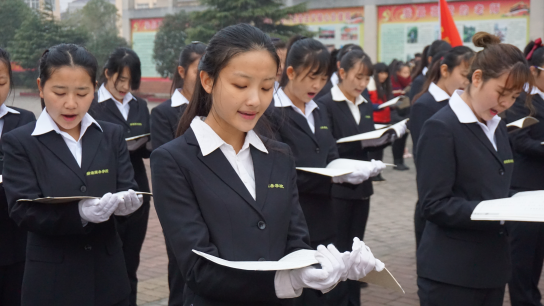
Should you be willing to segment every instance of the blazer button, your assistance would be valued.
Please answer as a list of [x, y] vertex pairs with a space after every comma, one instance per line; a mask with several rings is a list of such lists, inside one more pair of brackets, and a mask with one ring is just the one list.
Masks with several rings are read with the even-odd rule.
[[504, 175], [505, 173], [503, 169], [502, 168], [499, 170], [499, 174], [501, 175]]
[[83, 193], [87, 191], [87, 189], [85, 185], [84, 185], [80, 187], [80, 191]]
[[91, 245], [87, 245], [84, 247], [85, 251], [91, 251], [92, 250], [92, 246]]
[[320, 148], [316, 148], [315, 152], [316, 150], [316, 153], [320, 153]]
[[266, 259], [264, 258], [259, 258], [258, 261], [266, 261]]
[[266, 225], [264, 221], [259, 221], [258, 224], [257, 223], [259, 229], [264, 230], [266, 227]]
[[127, 129], [127, 133], [131, 133], [130, 129]]

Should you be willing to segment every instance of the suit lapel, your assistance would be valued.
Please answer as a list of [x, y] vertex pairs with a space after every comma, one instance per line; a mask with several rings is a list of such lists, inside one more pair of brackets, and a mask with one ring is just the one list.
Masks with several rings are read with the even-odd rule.
[[251, 154], [253, 162], [254, 168], [255, 181], [256, 191], [256, 203], [258, 208], [262, 210], [266, 201], [267, 194], [268, 190], [268, 186], [271, 182], [270, 181], [270, 177], [272, 170], [274, 162], [265, 157], [273, 153], [265, 153], [251, 146]]
[[18, 125], [20, 119], [20, 115], [11, 113], [8, 112], [3, 118], [4, 119], [4, 123], [2, 131], [2, 135], [16, 128]]
[[127, 120], [125, 120], [123, 116], [119, 110], [115, 103], [112, 99], [109, 99], [109, 100], [102, 102], [101, 103], [105, 104], [108, 110], [114, 114], [118, 119], [128, 127], [129, 127]]
[[86, 181], [82, 170], [77, 163], [77, 162], [62, 138], [62, 136], [53, 131], [37, 136], [38, 140], [43, 144], [51, 151], [70, 169], [85, 183]]
[[129, 102], [129, 112], [127, 118], [128, 118], [127, 121], [130, 122], [139, 122], [138, 118], [139, 112], [139, 106], [137, 100], [134, 99]]
[[[476, 123], [466, 123], [468, 124], [464, 124], [478, 139], [492, 154], [494, 156], [501, 166], [503, 166], [503, 161], [499, 155], [499, 154], [485, 134], [481, 127]], [[497, 144], [497, 148], [500, 148], [498, 142]], [[499, 127], [496, 128], [499, 129]], [[497, 129], [496, 132], [497, 134]], [[500, 137], [495, 137], [498, 138]]]
[[82, 142], [82, 165], [81, 169], [84, 173], [89, 169], [90, 165], [94, 158], [98, 149], [103, 136], [103, 134], [95, 124], [93, 124], [88, 128], [83, 137]]
[[[287, 115], [298, 125], [300, 129], [302, 129], [317, 145], [318, 143], [315, 134], [312, 132], [306, 119], [304, 116], [296, 112], [292, 107], [288, 107], [286, 110]], [[314, 122], [315, 126], [314, 127], [316, 131], [319, 129], [318, 125], [316, 124], [315, 117], [315, 111], [314, 113]]]
[[335, 102], [337, 106], [345, 116], [347, 116], [350, 126], [357, 126], [357, 124], [353, 115], [347, 104], [348, 103], [352, 103], [347, 101], [340, 102], [334, 101]]

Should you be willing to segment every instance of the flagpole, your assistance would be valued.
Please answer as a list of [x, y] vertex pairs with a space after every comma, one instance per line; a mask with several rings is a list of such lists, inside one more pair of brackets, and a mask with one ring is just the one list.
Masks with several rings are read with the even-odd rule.
[[442, 40], [442, 34], [441, 17], [441, 2], [440, 0], [436, 0], [438, 1], [439, 23], [439, 40]]

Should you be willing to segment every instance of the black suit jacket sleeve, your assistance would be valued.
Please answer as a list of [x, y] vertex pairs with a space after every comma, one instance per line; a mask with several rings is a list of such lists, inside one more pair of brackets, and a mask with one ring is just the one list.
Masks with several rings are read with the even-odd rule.
[[453, 196], [453, 189], [456, 182], [456, 169], [458, 162], [455, 155], [454, 140], [453, 136], [444, 123], [430, 118], [424, 125], [417, 152], [416, 161], [418, 168], [417, 182], [420, 201], [423, 213], [427, 220], [441, 226], [463, 229], [486, 230], [500, 229], [500, 222], [471, 221], [470, 217], [474, 209], [480, 201], [469, 201], [463, 198]]
[[21, 202], [15, 202], [19, 199], [30, 199], [42, 197], [38, 181], [34, 172], [30, 160], [26, 157], [33, 152], [26, 152], [15, 135], [9, 133], [2, 136], [2, 143], [5, 156], [4, 169], [5, 176], [4, 183], [4, 187], [10, 190], [9, 194], [8, 203], [10, 211], [10, 217], [21, 227], [26, 230], [38, 233], [50, 235], [62, 235], [83, 234], [92, 230], [93, 224], [90, 223], [83, 227], [78, 206], [78, 201], [60, 204], [52, 204]]
[[[272, 300], [276, 298], [274, 283], [275, 272], [262, 272], [246, 271], [227, 268], [211, 262], [191, 252], [195, 249], [216, 256], [220, 256], [217, 247], [212, 243], [207, 223], [203, 218], [196, 198], [190, 185], [197, 184], [208, 184], [204, 181], [191, 182], [177, 164], [172, 155], [166, 149], [160, 148], [153, 152], [151, 163], [153, 174], [154, 201], [163, 205], [157, 205], [156, 210], [164, 231], [172, 247], [183, 276], [189, 287], [198, 295], [206, 296], [217, 300], [221, 300], [244, 303], [256, 303]], [[239, 288], [252, 288], [241, 292]], [[298, 234], [294, 234], [290, 239], [295, 239]], [[183, 227], [183, 231], [178, 230]]]
[[413, 99], [417, 94], [421, 92], [422, 89], [425, 82], [426, 78], [423, 74], [419, 74], [413, 81], [408, 96], [413, 105], [414, 102]]
[[424, 103], [416, 103], [412, 106], [412, 110], [410, 115], [409, 126], [410, 133], [412, 138], [413, 146], [413, 152], [417, 155], [417, 147], [420, 137], [421, 131], [425, 122], [433, 116], [435, 112], [427, 107]]
[[[173, 135], [170, 124], [168, 120], [168, 115], [164, 114], [162, 108], [156, 106], [151, 112], [151, 141], [153, 149], [156, 149], [162, 145], [170, 141], [176, 137]], [[172, 108], [171, 111], [175, 111]]]
[[[538, 139], [534, 139], [530, 134], [532, 126], [528, 128], [525, 128], [509, 133], [509, 137], [514, 151], [521, 154], [538, 158], [544, 158], [544, 145], [541, 145], [542, 141]], [[524, 104], [524, 100], [520, 99], [521, 97], [525, 98], [525, 95], [521, 95], [516, 101], [512, 107], [506, 112], [507, 120], [510, 123], [530, 115], [530, 112]]]
[[130, 160], [130, 154], [127, 147], [127, 143], [125, 140], [123, 131], [122, 127], [118, 126], [115, 129], [118, 147], [117, 162], [117, 192], [129, 190], [127, 189], [132, 189], [136, 191], [140, 191], [136, 182], [134, 179], [134, 170], [132, 164]]
[[[136, 156], [140, 158], [149, 158], [152, 150], [148, 148], [148, 144], [153, 140], [151, 139], [146, 145], [142, 145], [139, 149], [132, 153], [132, 154], [135, 158]], [[145, 109], [144, 116], [144, 120], [149, 123], [147, 124], [148, 130], [144, 132], [146, 133], [151, 133], [150, 128], [151, 119], [150, 116], [149, 111], [147, 107], [147, 104], [145, 104], [146, 108]], [[152, 144], [153, 143], [149, 144], [152, 145]]]

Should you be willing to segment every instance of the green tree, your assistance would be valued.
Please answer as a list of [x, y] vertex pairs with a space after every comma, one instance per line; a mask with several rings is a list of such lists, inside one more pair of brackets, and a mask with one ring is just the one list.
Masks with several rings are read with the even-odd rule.
[[313, 35], [304, 25], [285, 25], [280, 22], [283, 20], [289, 18], [290, 15], [307, 11], [305, 3], [289, 7], [285, 7], [282, 0], [201, 0], [201, 3], [209, 8], [200, 12], [195, 12], [191, 14], [192, 27], [186, 30], [190, 40], [195, 40], [206, 42], [218, 31], [227, 26], [242, 23], [248, 23], [262, 30], [272, 36], [285, 39], [296, 34], [301, 34], [307, 36]]
[[50, 6], [46, 6], [44, 10], [31, 13], [23, 22], [10, 43], [8, 48], [12, 56], [12, 60], [19, 64], [26, 69], [35, 69], [41, 56], [46, 49], [52, 46], [62, 43], [73, 43], [81, 45], [85, 45], [89, 37], [87, 33], [82, 29], [78, 27], [72, 27], [55, 20]]
[[125, 39], [119, 36], [117, 27], [119, 20], [118, 12], [116, 6], [105, 0], [91, 0], [80, 10], [69, 14], [63, 23], [71, 27], [77, 27], [88, 33], [89, 38], [85, 46], [97, 59], [99, 67], [103, 67], [108, 57], [113, 50], [118, 47], [127, 47], [128, 45]]
[[18, 28], [20, 28], [23, 21], [27, 19], [32, 12], [30, 8], [23, 1], [19, 0], [2, 0], [0, 3], [0, 47], [7, 48], [8, 45], [13, 39]]
[[186, 30], [189, 25], [189, 16], [185, 11], [181, 11], [173, 15], [166, 15], [163, 20], [161, 25], [155, 37], [153, 55], [153, 59], [156, 65], [157, 72], [163, 77], [172, 78], [178, 64], [178, 58], [181, 51], [185, 46], [187, 38]]

